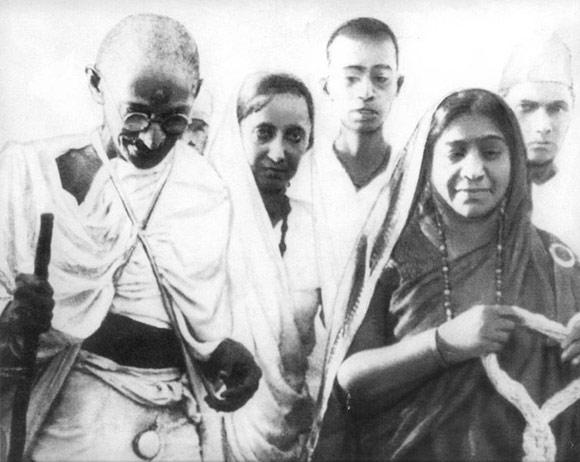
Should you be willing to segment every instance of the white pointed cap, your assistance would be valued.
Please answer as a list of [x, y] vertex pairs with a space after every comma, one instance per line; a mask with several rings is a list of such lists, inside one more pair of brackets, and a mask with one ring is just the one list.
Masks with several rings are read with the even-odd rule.
[[515, 47], [503, 71], [499, 88], [500, 92], [508, 90], [516, 84], [524, 82], [553, 82], [565, 84], [572, 89], [573, 85], [571, 66], [571, 54], [568, 47], [557, 34], [546, 35], [539, 33], [532, 38]]

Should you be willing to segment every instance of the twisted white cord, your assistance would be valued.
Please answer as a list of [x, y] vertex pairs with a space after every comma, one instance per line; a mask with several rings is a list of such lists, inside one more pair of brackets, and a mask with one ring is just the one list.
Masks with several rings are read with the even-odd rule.
[[[555, 438], [549, 425], [552, 420], [580, 398], [580, 378], [574, 380], [569, 385], [552, 396], [540, 408], [533, 400], [525, 388], [521, 383], [514, 380], [500, 367], [496, 354], [491, 354], [481, 358], [488, 377], [493, 385], [500, 394], [520, 411], [526, 421], [526, 426], [523, 437], [524, 462], [548, 461], [555, 461], [557, 448]], [[516, 307], [516, 313], [524, 326], [541, 333], [561, 343], [567, 337], [568, 329], [559, 323], [551, 320], [542, 315], [530, 312], [521, 308]]]

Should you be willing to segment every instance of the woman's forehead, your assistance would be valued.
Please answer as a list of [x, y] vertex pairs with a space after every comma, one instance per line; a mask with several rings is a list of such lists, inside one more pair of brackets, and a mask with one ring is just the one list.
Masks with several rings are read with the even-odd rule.
[[505, 140], [505, 136], [494, 121], [490, 117], [480, 114], [469, 113], [460, 115], [450, 121], [440, 135], [438, 141], [446, 143], [457, 141], [466, 141], [482, 139], [496, 139]]
[[271, 96], [264, 95], [256, 97], [252, 103], [256, 105], [261, 106], [260, 109], [248, 115], [247, 119], [252, 119], [256, 121], [270, 122], [276, 125], [289, 125], [287, 124], [311, 125], [310, 117], [306, 100], [301, 96], [289, 93], [279, 94]]

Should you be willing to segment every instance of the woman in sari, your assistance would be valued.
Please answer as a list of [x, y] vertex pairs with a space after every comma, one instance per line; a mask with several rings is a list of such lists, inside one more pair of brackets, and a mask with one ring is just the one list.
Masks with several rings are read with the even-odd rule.
[[[352, 282], [341, 322], [337, 317], [324, 379], [324, 397], [336, 397], [318, 411], [318, 423], [327, 409], [325, 427], [342, 414], [346, 416], [345, 430], [351, 444], [349, 458], [368, 460], [578, 460], [580, 453], [580, 420], [578, 366], [580, 362], [580, 324], [576, 314], [580, 292], [580, 268], [573, 254], [553, 236], [534, 227], [530, 221], [531, 206], [525, 166], [525, 150], [514, 114], [498, 96], [483, 90], [466, 90], [449, 95], [419, 125], [400, 160], [392, 181], [380, 197], [361, 237], [357, 258], [351, 270]], [[325, 459], [331, 433], [323, 428], [316, 458]], [[321, 425], [315, 424], [309, 447], [312, 452]]]
[[313, 227], [309, 197], [298, 195], [289, 184], [295, 174], [302, 156], [312, 145], [314, 111], [312, 95], [302, 81], [291, 75], [280, 73], [256, 73], [245, 80], [237, 96], [236, 107], [228, 108], [224, 122], [210, 145], [208, 156], [230, 189], [233, 210], [229, 265], [234, 301], [234, 337], [245, 344], [254, 354], [263, 372], [263, 379], [255, 396], [242, 410], [223, 417], [228, 456], [232, 460], [268, 461], [275, 460], [296, 460], [312, 421], [312, 403], [306, 385], [307, 358], [314, 344], [314, 318], [319, 302], [314, 257]]

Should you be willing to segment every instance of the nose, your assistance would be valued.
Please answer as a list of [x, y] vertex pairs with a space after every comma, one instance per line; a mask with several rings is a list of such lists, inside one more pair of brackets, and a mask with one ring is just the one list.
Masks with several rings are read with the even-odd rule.
[[544, 136], [549, 135], [552, 131], [552, 120], [545, 108], [541, 108], [537, 110], [534, 119], [534, 130], [538, 133]]
[[484, 162], [483, 162], [481, 154], [477, 148], [473, 148], [468, 151], [462, 163], [462, 169], [461, 171], [463, 176], [470, 181], [475, 182], [480, 181], [484, 178], [485, 174]]
[[152, 122], [148, 128], [144, 131], [140, 133], [140, 138], [146, 145], [149, 149], [154, 150], [160, 147], [164, 142], [166, 138], [166, 135], [161, 126], [158, 122]]
[[374, 87], [372, 82], [369, 76], [364, 76], [359, 83], [358, 93], [360, 98], [366, 101], [372, 99], [374, 96]]
[[281, 136], [278, 136], [274, 139], [273, 139], [269, 146], [267, 155], [269, 159], [276, 163], [282, 162], [285, 158], [285, 152], [283, 140]]

